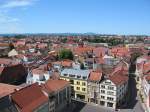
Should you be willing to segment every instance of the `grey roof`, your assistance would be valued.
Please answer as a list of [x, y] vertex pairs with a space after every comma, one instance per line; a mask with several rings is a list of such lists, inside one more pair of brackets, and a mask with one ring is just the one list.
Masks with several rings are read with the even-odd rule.
[[[89, 78], [90, 71], [88, 70], [72, 69], [65, 69], [61, 72], [61, 76], [66, 76], [63, 74], [67, 74], [66, 78], [67, 77], [70, 77], [70, 75], [74, 75], [75, 77], [73, 78], [76, 78], [87, 80], [88, 76]], [[79, 77], [77, 77], [77, 76], [78, 76]], [[81, 77], [80, 78], [80, 76], [81, 76]]]

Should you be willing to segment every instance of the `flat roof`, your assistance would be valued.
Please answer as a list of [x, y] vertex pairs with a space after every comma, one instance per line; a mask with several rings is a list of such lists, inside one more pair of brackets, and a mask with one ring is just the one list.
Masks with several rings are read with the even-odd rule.
[[[77, 78], [77, 76], [81, 76], [81, 78], [86, 77], [86, 79], [89, 77], [90, 71], [88, 70], [74, 69], [65, 69], [61, 72], [61, 76], [64, 76], [64, 74], [73, 75], [75, 75], [75, 78]], [[68, 77], [69, 77], [69, 76], [68, 75]]]

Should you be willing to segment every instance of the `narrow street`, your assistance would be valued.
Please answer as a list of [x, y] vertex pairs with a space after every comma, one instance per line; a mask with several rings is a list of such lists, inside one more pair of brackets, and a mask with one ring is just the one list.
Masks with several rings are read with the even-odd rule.
[[130, 109], [132, 109], [133, 112], [144, 112], [144, 109], [143, 109], [139, 99], [139, 96], [137, 94], [136, 82], [134, 72], [135, 74], [135, 68], [136, 70], [135, 64], [131, 64], [130, 68], [129, 69], [129, 84], [128, 88], [129, 86], [128, 91], [128, 96], [127, 107], [125, 108]]

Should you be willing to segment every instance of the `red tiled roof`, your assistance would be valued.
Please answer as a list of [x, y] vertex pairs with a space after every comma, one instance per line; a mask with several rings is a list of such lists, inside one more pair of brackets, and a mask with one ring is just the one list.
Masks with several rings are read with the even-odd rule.
[[0, 64], [5, 64], [7, 65], [13, 62], [12, 61], [11, 59], [4, 58], [0, 58]]
[[21, 45], [25, 45], [26, 41], [25, 43], [25, 40], [20, 40], [18, 41], [17, 41], [15, 45], [17, 46]]
[[0, 43], [0, 47], [8, 47], [9, 45], [9, 43]]
[[146, 62], [145, 64], [144, 62], [143, 69], [143, 73], [148, 73], [146, 72], [150, 71], [150, 62]]
[[61, 62], [64, 67], [71, 67], [72, 65], [72, 61], [70, 60], [65, 60]]
[[48, 96], [45, 95], [42, 91], [40, 87], [36, 82], [35, 84], [33, 84], [18, 91], [16, 91], [16, 92], [12, 94], [12, 99], [14, 103], [18, 106], [21, 112], [31, 112], [37, 108], [41, 105], [48, 101]]
[[0, 98], [8, 95], [14, 92], [15, 89], [19, 89], [20, 87], [12, 85], [1, 83], [0, 84]]
[[111, 75], [110, 74], [109, 78], [113, 83], [117, 85], [121, 85], [128, 81], [128, 76], [126, 74], [128, 73], [123, 71], [123, 70], [119, 70], [117, 71]]
[[47, 44], [45, 43], [40, 43], [39, 45], [38, 43], [38, 48], [46, 48], [47, 46]]
[[94, 53], [96, 57], [101, 57], [105, 56], [105, 55], [108, 50], [108, 48], [102, 47], [97, 47], [99, 48], [95, 48], [93, 51], [93, 53]]
[[94, 81], [100, 81], [102, 76], [102, 72], [94, 71], [93, 71], [90, 73], [89, 80]]
[[62, 80], [58, 79], [60, 80], [55, 79], [57, 80], [49, 80], [42, 86], [49, 92], [55, 92], [60, 90], [69, 85], [69, 82], [64, 80]]
[[74, 61], [68, 60], [64, 60], [62, 61], [58, 61], [53, 63], [55, 64], [62, 65], [64, 67], [71, 67], [73, 62]]
[[105, 62], [103, 58], [101, 57], [99, 58], [95, 58], [96, 63], [100, 64], [104, 64]]
[[118, 63], [115, 69], [115, 71], [123, 70], [124, 71], [128, 71], [128, 68], [126, 63], [122, 61]]
[[93, 47], [87, 46], [83, 47], [78, 47], [74, 48], [73, 52], [78, 55], [81, 55], [82, 53], [86, 53], [86, 52], [94, 50], [93, 49]]
[[125, 47], [115, 47], [111, 49], [111, 53], [114, 55], [119, 57], [130, 56], [130, 54], [129, 50]]

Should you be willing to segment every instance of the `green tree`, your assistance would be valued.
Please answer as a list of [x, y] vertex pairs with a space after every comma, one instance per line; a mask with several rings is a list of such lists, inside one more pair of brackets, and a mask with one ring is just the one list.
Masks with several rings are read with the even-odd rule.
[[71, 50], [65, 49], [63, 49], [59, 52], [58, 57], [60, 60], [67, 59], [73, 60], [73, 54]]
[[26, 36], [24, 35], [15, 35], [14, 38], [19, 39], [26, 38]]
[[61, 39], [62, 44], [63, 43], [66, 43], [67, 42], [67, 38], [65, 38]]

